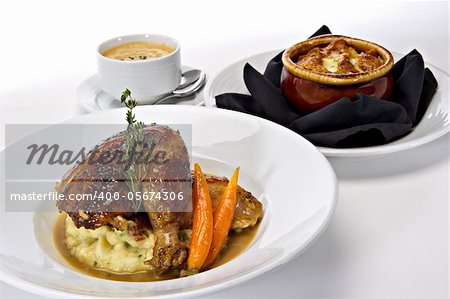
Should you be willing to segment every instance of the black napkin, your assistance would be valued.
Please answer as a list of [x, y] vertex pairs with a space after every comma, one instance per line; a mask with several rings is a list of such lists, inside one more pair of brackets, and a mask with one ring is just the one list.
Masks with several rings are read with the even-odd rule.
[[[437, 82], [433, 74], [428, 68], [424, 68], [424, 61], [419, 51], [413, 50], [394, 65], [393, 70], [394, 86], [393, 93], [389, 101], [382, 100], [362, 94], [358, 94], [355, 100], [343, 98], [317, 111], [306, 114], [290, 106], [279, 87], [281, 70], [283, 66], [281, 60], [282, 52], [270, 60], [263, 75], [247, 63], [244, 68], [244, 81], [251, 95], [227, 93], [216, 96], [216, 103], [218, 107], [242, 112], [265, 118], [287, 127], [303, 136], [317, 146], [342, 148], [370, 146], [384, 144], [395, 140], [409, 133], [416, 124], [420, 121], [428, 106], [437, 88]], [[327, 26], [323, 26], [310, 37], [331, 33]]]

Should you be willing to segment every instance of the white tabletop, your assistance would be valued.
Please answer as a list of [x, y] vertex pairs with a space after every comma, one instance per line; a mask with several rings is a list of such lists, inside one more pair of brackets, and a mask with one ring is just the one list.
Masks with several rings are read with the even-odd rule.
[[[449, 72], [448, 2], [403, 2], [387, 3], [362, 1], [348, 4], [293, 2], [186, 2], [95, 2], [91, 1], [67, 2], [22, 2], [0, 3], [0, 123], [55, 123], [84, 113], [76, 104], [75, 91], [80, 82], [96, 72], [95, 47], [101, 41], [117, 35], [143, 32], [169, 34], [182, 41], [182, 63], [204, 69], [210, 75], [236, 60], [258, 52], [285, 47], [310, 35], [323, 24], [327, 24], [333, 32], [373, 40], [394, 51], [405, 53], [416, 47], [429, 62]], [[329, 159], [338, 176], [340, 198], [333, 222], [323, 236], [303, 254], [284, 267], [238, 286], [206, 297], [211, 298], [299, 298], [370, 298], [448, 298], [449, 273], [448, 228], [449, 145], [447, 136], [412, 150], [384, 156], [353, 159]], [[37, 297], [0, 282], [0, 298], [33, 298]], [[0, 145], [4, 145], [4, 126], [0, 130]]]

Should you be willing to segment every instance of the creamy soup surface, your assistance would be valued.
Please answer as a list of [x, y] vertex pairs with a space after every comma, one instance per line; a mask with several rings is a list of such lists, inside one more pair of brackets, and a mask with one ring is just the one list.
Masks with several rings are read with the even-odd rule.
[[168, 45], [155, 43], [145, 42], [130, 42], [108, 49], [101, 54], [106, 57], [118, 60], [125, 61], [132, 61], [152, 59], [159, 58], [168, 55], [174, 51], [174, 49]]

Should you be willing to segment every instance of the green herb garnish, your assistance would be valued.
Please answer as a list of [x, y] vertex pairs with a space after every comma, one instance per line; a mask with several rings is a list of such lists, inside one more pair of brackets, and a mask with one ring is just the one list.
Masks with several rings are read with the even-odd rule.
[[127, 242], [125, 240], [124, 245], [126, 249], [127, 249], [131, 247], [131, 245]]
[[138, 56], [129, 56], [128, 59], [131, 60], [146, 60], [148, 57], [144, 55], [140, 55]]
[[[145, 123], [136, 121], [136, 119], [133, 110], [137, 105], [138, 102], [132, 97], [129, 89], [125, 89], [121, 96], [121, 101], [128, 109], [126, 113], [126, 120], [128, 124], [127, 130], [124, 133], [125, 142], [124, 147], [124, 153], [122, 159], [126, 164], [124, 170], [124, 174], [126, 178], [126, 182], [130, 190], [134, 194], [142, 190], [142, 180], [146, 177], [148, 169], [147, 163], [141, 161], [136, 164], [136, 156], [140, 157], [144, 156], [146, 150], [151, 150], [153, 146], [153, 140], [146, 141], [145, 138], [143, 129], [145, 128]], [[134, 198], [132, 205], [135, 212], [140, 211], [142, 201]]]
[[122, 94], [121, 97], [121, 103], [125, 105], [128, 109], [127, 113], [126, 114], [126, 121], [128, 122], [129, 126], [129, 127], [134, 125], [136, 123], [135, 114], [134, 115], [133, 110], [137, 105], [137, 100], [134, 99], [131, 95], [131, 93], [129, 89], [125, 89]]

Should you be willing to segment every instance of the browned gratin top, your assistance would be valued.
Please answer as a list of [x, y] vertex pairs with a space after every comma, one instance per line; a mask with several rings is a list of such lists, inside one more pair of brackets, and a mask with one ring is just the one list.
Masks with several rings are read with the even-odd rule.
[[384, 64], [383, 58], [379, 56], [378, 52], [374, 49], [368, 49], [364, 51], [358, 51], [347, 43], [343, 38], [337, 38], [332, 40], [329, 44], [324, 47], [316, 46], [304, 55], [299, 56], [296, 62], [297, 65], [304, 69], [326, 74], [354, 74], [368, 72], [375, 70]]

